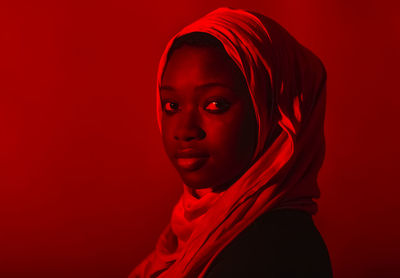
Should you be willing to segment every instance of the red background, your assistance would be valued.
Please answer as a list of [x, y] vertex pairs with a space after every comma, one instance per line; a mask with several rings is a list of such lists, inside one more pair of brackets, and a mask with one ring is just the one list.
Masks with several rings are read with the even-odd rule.
[[181, 191], [180, 180], [164, 154], [156, 123], [155, 102], [155, 79], [158, 60], [168, 39], [183, 26], [221, 5], [251, 9], [274, 18], [322, 59], [328, 71], [328, 98], [326, 122], [327, 154], [319, 179], [321, 189], [320, 210], [315, 219], [330, 251], [335, 277], [400, 277], [398, 268], [400, 244], [399, 203], [399, 93], [400, 37], [398, 7], [387, 1], [251, 1], [142, 1], [140, 5], [133, 1], [110, 1], [104, 4], [97, 1], [1, 1], [0, 8], [0, 267], [0, 277], [126, 277], [133, 267], [152, 249], [159, 234], [167, 223], [171, 210]]

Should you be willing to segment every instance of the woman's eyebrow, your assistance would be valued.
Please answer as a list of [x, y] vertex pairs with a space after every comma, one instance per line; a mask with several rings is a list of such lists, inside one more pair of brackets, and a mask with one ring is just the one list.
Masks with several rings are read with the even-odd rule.
[[215, 87], [221, 87], [226, 88], [232, 91], [233, 91], [233, 88], [230, 86], [224, 83], [216, 82], [211, 82], [207, 83], [196, 86], [195, 90], [206, 90]]
[[162, 91], [162, 90], [167, 91], [175, 91], [175, 88], [171, 87], [173, 86], [163, 85], [165, 86], [160, 86], [159, 90]]
[[[224, 83], [216, 82], [210, 82], [206, 83], [195, 86], [195, 91], [207, 90], [208, 89], [215, 87], [221, 87], [226, 88], [233, 91], [233, 88], [230, 86]], [[172, 86], [167, 85], [163, 85], [158, 89], [161, 91], [176, 91], [176, 89]]]

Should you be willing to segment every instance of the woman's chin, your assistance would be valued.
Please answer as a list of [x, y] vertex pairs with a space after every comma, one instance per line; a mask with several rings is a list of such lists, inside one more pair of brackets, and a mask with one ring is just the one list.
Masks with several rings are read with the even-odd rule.
[[181, 177], [182, 180], [185, 185], [193, 189], [202, 189], [211, 188], [210, 183], [208, 183], [205, 181], [201, 180], [189, 179], [186, 177]]
[[190, 177], [187, 175], [181, 175], [182, 180], [185, 185], [192, 189], [199, 190], [204, 190], [209, 189], [210, 191], [212, 190], [217, 192], [221, 191], [222, 187], [226, 188], [225, 187], [220, 181], [216, 181], [215, 179], [204, 179], [204, 175], [198, 175], [200, 176], [192, 175]]
[[180, 176], [184, 184], [189, 187], [193, 189], [200, 189], [213, 188], [214, 184], [213, 180], [207, 179], [205, 178], [204, 174], [197, 172], [184, 172], [186, 173], [179, 172]]

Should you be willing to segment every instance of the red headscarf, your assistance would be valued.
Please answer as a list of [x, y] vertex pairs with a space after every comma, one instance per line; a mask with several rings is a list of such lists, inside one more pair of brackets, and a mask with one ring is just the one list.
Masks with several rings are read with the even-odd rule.
[[[186, 34], [194, 32], [203, 32], [212, 35], [222, 43], [226, 51], [244, 75], [251, 95], [258, 125], [258, 141], [252, 165], [231, 187], [220, 193], [210, 192], [198, 199], [194, 197], [188, 187], [184, 184], [181, 198], [174, 208], [170, 222], [161, 235], [153, 252], [131, 273], [130, 277], [202, 277], [213, 260], [223, 248], [258, 217], [267, 211], [283, 208], [295, 208], [314, 214], [318, 208], [313, 200], [319, 197], [317, 175], [323, 161], [325, 151], [324, 136], [324, 121], [326, 94], [326, 72], [322, 63], [316, 56], [297, 42], [287, 31], [274, 21], [264, 16], [238, 9], [219, 8], [186, 27], [170, 40], [162, 56], [158, 70], [157, 101], [158, 122], [161, 130], [162, 109], [158, 90], [166, 63], [168, 53], [175, 39]], [[273, 142], [268, 143], [267, 126], [271, 124], [272, 117], [279, 132]], [[268, 97], [273, 100], [272, 107], [268, 107]]]

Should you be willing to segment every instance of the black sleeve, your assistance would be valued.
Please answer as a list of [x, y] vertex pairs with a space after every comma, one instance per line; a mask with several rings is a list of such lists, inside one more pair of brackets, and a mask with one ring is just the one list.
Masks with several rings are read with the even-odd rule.
[[241, 277], [255, 277], [278, 278], [288, 277], [293, 278], [301, 278], [305, 277], [310, 278], [328, 278], [332, 277], [332, 273], [330, 261], [326, 246], [310, 215], [301, 211], [285, 209], [269, 212], [261, 216], [251, 225], [247, 228], [237, 237], [218, 255], [210, 266], [206, 273], [205, 278], [228, 277], [232, 278]]

